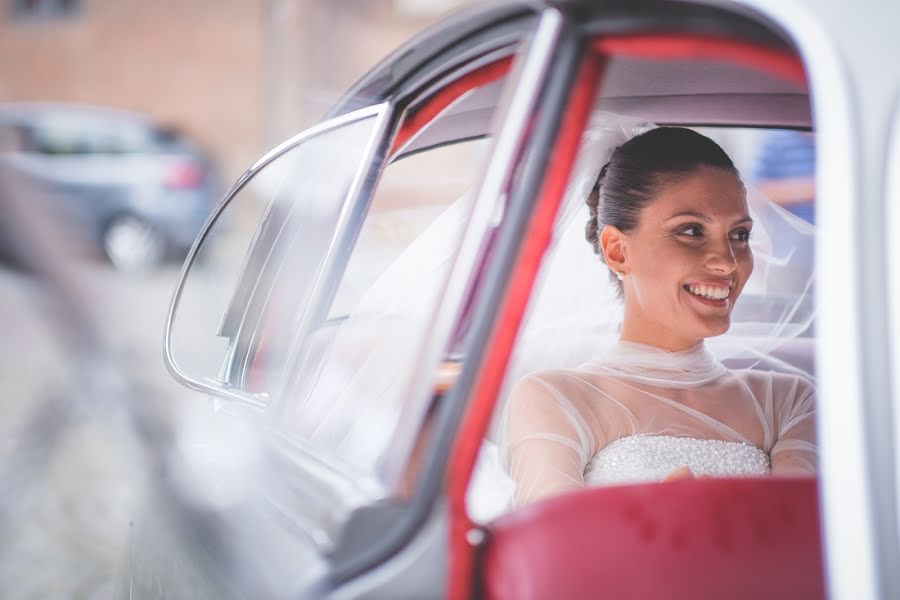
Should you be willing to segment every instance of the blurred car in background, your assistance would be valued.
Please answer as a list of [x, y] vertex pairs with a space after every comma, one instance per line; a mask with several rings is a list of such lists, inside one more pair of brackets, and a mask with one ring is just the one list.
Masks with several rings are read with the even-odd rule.
[[201, 228], [220, 192], [217, 169], [209, 155], [196, 143], [174, 129], [163, 127], [140, 113], [103, 107], [35, 102], [0, 105], [0, 159], [5, 167], [37, 191], [72, 230], [73, 236], [101, 251], [119, 270], [138, 270], [153, 267], [168, 258], [183, 257]]

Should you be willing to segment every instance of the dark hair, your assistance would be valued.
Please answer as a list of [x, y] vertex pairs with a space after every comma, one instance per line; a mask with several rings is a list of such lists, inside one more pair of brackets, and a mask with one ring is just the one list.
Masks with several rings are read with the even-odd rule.
[[586, 201], [590, 209], [590, 218], [585, 227], [585, 237], [592, 245], [595, 253], [605, 260], [600, 244], [600, 233], [605, 225], [613, 225], [625, 233], [637, 227], [640, 212], [658, 195], [661, 187], [684, 177], [703, 165], [730, 170], [739, 177], [737, 170], [732, 161], [720, 146], [708, 137], [689, 129], [676, 127], [658, 127], [631, 139], [614, 150], [609, 161], [601, 170], [593, 191]]

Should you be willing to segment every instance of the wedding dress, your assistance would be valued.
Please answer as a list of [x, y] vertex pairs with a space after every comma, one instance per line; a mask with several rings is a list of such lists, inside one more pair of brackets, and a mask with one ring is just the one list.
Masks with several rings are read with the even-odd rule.
[[605, 355], [574, 368], [535, 372], [521, 380], [511, 394], [501, 439], [501, 460], [515, 483], [515, 505], [590, 485], [661, 480], [683, 466], [697, 476], [741, 476], [774, 473], [798, 474], [815, 472], [814, 415], [814, 388], [810, 381], [797, 375], [751, 369], [729, 370], [700, 344], [685, 352], [671, 352], [640, 344], [619, 342]]

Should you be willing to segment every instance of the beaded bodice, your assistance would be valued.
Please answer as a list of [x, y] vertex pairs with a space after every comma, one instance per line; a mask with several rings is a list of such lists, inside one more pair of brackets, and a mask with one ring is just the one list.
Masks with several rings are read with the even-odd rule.
[[599, 485], [661, 480], [680, 467], [688, 467], [695, 476], [739, 476], [760, 475], [770, 472], [770, 461], [766, 452], [748, 443], [731, 441], [710, 440], [662, 435], [632, 435], [616, 440], [595, 454], [585, 467], [584, 482], [589, 485]]

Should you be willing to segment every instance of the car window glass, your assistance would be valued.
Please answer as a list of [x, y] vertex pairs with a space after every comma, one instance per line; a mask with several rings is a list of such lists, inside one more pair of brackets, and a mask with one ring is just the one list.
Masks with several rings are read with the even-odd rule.
[[[171, 352], [180, 369], [192, 378], [235, 389], [248, 389], [261, 399], [267, 398], [273, 389], [267, 384], [280, 374], [291, 339], [286, 327], [301, 316], [317, 283], [317, 276], [328, 254], [351, 185], [362, 166], [364, 154], [374, 134], [377, 117], [372, 114], [302, 141], [261, 168], [234, 196], [214, 222], [187, 275], [171, 328]], [[281, 327], [265, 328], [274, 321], [263, 317], [273, 312], [284, 317]]]
[[339, 320], [347, 317], [360, 302], [363, 296], [425, 229], [429, 226], [456, 201], [466, 201], [463, 197], [471, 187], [475, 174], [482, 163], [489, 143], [487, 138], [442, 147], [405, 158], [389, 166], [384, 172], [365, 221], [328, 315], [328, 320]]
[[[393, 487], [396, 471], [378, 466], [387, 451], [403, 455], [420, 425], [429, 398], [409, 397], [409, 386], [416, 369], [423, 368], [419, 359], [429, 332], [429, 322], [438, 303], [453, 253], [446, 255], [444, 264], [415, 283], [413, 289], [404, 289], [398, 282], [409, 283], [406, 277], [428, 240], [420, 234], [446, 223], [455, 249], [462, 235], [464, 220], [457, 217], [471, 207], [471, 191], [491, 140], [483, 139], [432, 149], [403, 159], [386, 167], [325, 321], [307, 340], [308, 348], [299, 364], [284, 420], [293, 434], [376, 480], [376, 486]], [[385, 379], [377, 364], [385, 352], [406, 368], [399, 370], [407, 379]], [[394, 456], [391, 465], [401, 464], [403, 460]]]

